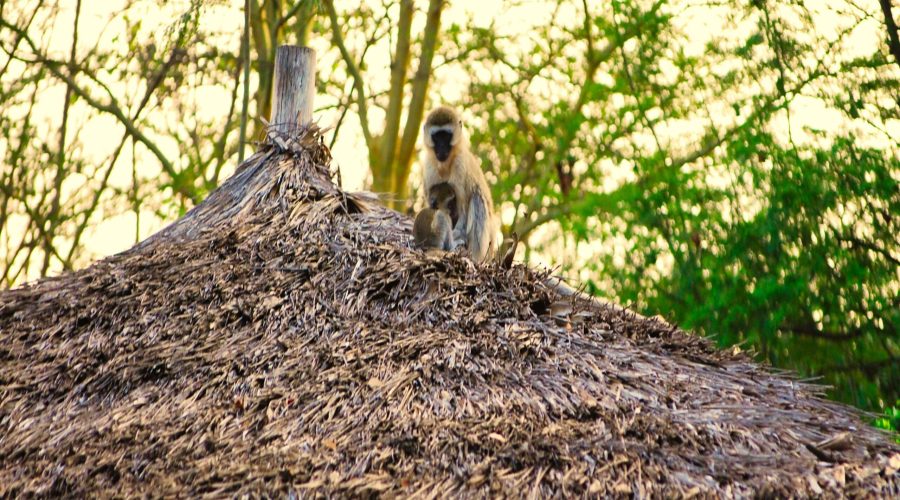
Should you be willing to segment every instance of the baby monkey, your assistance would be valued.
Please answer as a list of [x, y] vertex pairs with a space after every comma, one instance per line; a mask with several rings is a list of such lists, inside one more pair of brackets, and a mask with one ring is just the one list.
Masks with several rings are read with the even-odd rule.
[[436, 248], [447, 251], [453, 250], [459, 245], [453, 236], [453, 229], [459, 218], [456, 193], [453, 187], [448, 183], [444, 182], [432, 186], [428, 198], [429, 207], [422, 210], [417, 214], [413, 229], [415, 242], [420, 246], [427, 248]]

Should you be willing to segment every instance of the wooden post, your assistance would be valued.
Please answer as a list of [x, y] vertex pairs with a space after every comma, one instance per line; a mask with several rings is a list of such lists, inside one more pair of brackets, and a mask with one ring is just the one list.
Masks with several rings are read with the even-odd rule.
[[277, 49], [275, 58], [272, 113], [269, 129], [278, 133], [291, 135], [301, 127], [312, 123], [313, 105], [315, 90], [315, 52], [312, 48], [286, 45], [281, 45]]

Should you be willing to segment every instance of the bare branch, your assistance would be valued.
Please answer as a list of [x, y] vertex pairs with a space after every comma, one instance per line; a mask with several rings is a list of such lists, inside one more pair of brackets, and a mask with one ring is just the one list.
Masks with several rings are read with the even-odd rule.
[[370, 150], [373, 144], [373, 137], [371, 133], [368, 118], [367, 98], [363, 84], [363, 80], [358, 66], [348, 50], [344, 41], [337, 15], [334, 5], [333, 0], [323, 0], [331, 23], [333, 42], [338, 48], [341, 55], [353, 79], [353, 84], [356, 91], [356, 97], [361, 126], [365, 141]]
[[243, 63], [243, 90], [241, 114], [240, 124], [238, 164], [243, 163], [245, 152], [247, 134], [249, 97], [250, 58], [250, 6], [251, 0], [245, 0], [244, 13], [244, 28], [241, 45], [241, 56]]
[[900, 36], [898, 36], [898, 28], [893, 16], [892, 11], [891, 0], [880, 0], [880, 4], [885, 18], [885, 23], [888, 36], [888, 44], [890, 52], [894, 57], [898, 65], [900, 65]]
[[431, 0], [427, 17], [419, 65], [413, 80], [411, 97], [406, 122], [400, 144], [398, 164], [403, 171], [401, 175], [404, 184], [408, 174], [408, 166], [414, 150], [423, 116], [428, 87], [431, 77], [432, 64], [436, 49], [442, 11], [445, 0]]
[[[4, 26], [18, 33], [22, 33], [24, 41], [29, 45], [37, 60], [57, 78], [61, 80], [69, 86], [75, 94], [96, 110], [112, 115], [124, 126], [128, 134], [133, 136], [149, 150], [160, 162], [163, 169], [173, 180], [173, 188], [179, 193], [196, 203], [196, 195], [180, 183], [180, 176], [172, 163], [152, 140], [147, 137], [135, 124], [133, 120], [126, 116], [114, 98], [110, 98], [109, 102], [105, 104], [100, 102], [85, 89], [79, 86], [72, 77], [59, 69], [65, 65], [42, 54], [27, 34], [21, 32], [19, 28], [0, 18], [0, 26]], [[157, 85], [161, 82], [165, 75], [162, 71], [157, 76]], [[145, 95], [142, 105], [149, 101], [149, 95]], [[150, 94], [149, 89], [154, 87], [148, 87], [148, 94]]]

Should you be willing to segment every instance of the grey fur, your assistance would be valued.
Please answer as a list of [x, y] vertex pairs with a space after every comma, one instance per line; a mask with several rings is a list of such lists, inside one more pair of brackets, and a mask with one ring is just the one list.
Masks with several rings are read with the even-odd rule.
[[453, 250], [456, 246], [454, 241], [452, 223], [449, 214], [444, 210], [439, 210], [428, 208], [424, 208], [417, 216], [414, 225], [413, 231], [416, 244], [425, 248], [436, 248], [447, 251]]
[[471, 196], [465, 220], [461, 218], [457, 226], [459, 227], [461, 222], [462, 234], [466, 235], [462, 238], [467, 242], [467, 247], [471, 255], [480, 257], [487, 254], [493, 248], [492, 235], [489, 226], [490, 220], [483, 197], [481, 196], [480, 192], [476, 191]]

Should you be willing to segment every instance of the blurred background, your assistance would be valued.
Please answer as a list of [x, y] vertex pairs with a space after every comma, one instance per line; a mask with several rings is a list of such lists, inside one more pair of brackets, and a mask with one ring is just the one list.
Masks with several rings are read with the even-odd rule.
[[345, 188], [381, 192], [388, 204], [402, 211], [418, 206], [420, 128], [424, 112], [441, 103], [459, 108], [490, 183], [506, 235], [517, 232], [523, 240], [518, 258], [532, 265], [550, 266], [599, 296], [702, 333], [723, 347], [752, 351], [761, 360], [832, 386], [829, 396], [884, 415], [878, 425], [897, 425], [900, 390], [900, 49], [896, 24], [898, 3], [887, 0], [638, 0], [634, 1], [252, 0], [0, 1], [0, 286], [10, 287], [87, 265], [94, 260], [126, 249], [194, 207], [254, 151], [269, 116], [273, 53], [280, 43], [315, 47], [318, 59], [317, 120], [324, 128]]

